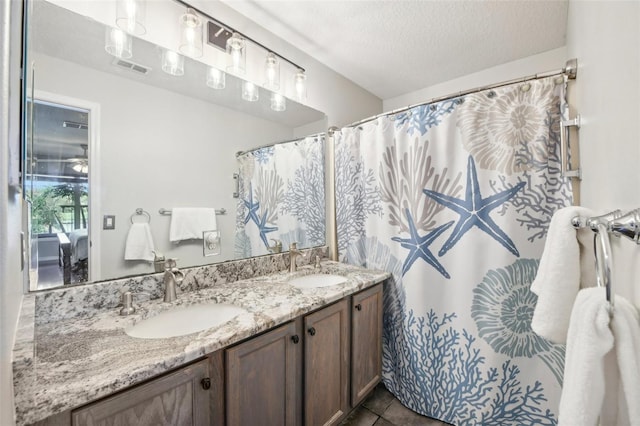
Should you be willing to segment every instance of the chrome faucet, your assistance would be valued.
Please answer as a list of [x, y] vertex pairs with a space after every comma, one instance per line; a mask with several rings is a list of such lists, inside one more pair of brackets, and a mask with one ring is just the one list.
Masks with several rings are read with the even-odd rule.
[[174, 302], [177, 298], [176, 291], [176, 287], [184, 278], [183, 272], [179, 270], [176, 266], [176, 259], [167, 259], [165, 262], [165, 271], [163, 280], [165, 292], [164, 297], [164, 302]]
[[306, 255], [301, 252], [301, 251], [297, 249], [297, 243], [293, 241], [290, 245], [289, 255], [290, 259], [290, 272], [296, 272], [297, 268], [297, 266], [296, 261], [297, 257], [305, 257]]

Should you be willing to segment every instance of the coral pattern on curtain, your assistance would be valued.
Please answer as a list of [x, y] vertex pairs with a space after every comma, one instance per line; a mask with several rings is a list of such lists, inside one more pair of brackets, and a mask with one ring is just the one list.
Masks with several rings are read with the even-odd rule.
[[355, 128], [345, 128], [336, 134], [336, 189], [338, 244], [342, 261], [392, 272], [392, 278], [385, 286], [384, 306], [383, 383], [403, 404], [421, 414], [459, 425], [556, 425], [565, 348], [537, 336], [529, 327], [537, 297], [528, 289], [535, 276], [552, 213], [572, 202], [570, 183], [560, 177], [559, 123], [564, 106], [565, 79], [556, 76], [502, 87], [428, 105], [419, 106], [402, 113], [387, 115]]
[[236, 219], [235, 250], [235, 258], [245, 258], [269, 253], [268, 247], [274, 245], [274, 239], [283, 242], [283, 250], [288, 250], [290, 242], [297, 242], [300, 247], [311, 247], [325, 244], [325, 230], [324, 135], [317, 135], [254, 150], [238, 156], [239, 174], [239, 194]]

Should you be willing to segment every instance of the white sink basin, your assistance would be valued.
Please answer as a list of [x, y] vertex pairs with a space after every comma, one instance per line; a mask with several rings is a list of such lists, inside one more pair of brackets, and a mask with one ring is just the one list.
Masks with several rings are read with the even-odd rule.
[[245, 309], [229, 304], [208, 303], [173, 309], [144, 320], [136, 324], [125, 329], [125, 333], [132, 337], [152, 339], [155, 338], [166, 338], [180, 336], [189, 334], [204, 330], [227, 322], [239, 315], [246, 312]]
[[304, 289], [313, 288], [326, 287], [335, 285], [343, 283], [347, 281], [347, 278], [342, 276], [329, 274], [313, 274], [299, 277], [289, 280], [289, 284], [298, 288]]

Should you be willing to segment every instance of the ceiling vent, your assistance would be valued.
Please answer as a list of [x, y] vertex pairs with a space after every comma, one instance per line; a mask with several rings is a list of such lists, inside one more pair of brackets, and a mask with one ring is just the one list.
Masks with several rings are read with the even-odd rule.
[[119, 58], [114, 58], [113, 64], [118, 66], [140, 74], [144, 75], [148, 74], [151, 70], [151, 68], [129, 61]]

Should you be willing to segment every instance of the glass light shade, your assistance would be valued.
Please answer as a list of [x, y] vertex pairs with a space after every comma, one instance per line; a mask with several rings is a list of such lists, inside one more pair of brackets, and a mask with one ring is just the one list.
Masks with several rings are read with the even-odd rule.
[[246, 67], [246, 44], [244, 39], [237, 33], [234, 33], [227, 41], [227, 53], [229, 56], [229, 65], [226, 70], [238, 74], [244, 74]]
[[146, 0], [117, 0], [116, 9], [116, 25], [123, 30], [129, 33], [137, 35], [142, 35], [146, 33], [145, 21], [146, 17]]
[[258, 87], [254, 84], [245, 80], [242, 85], [242, 99], [252, 102], [258, 101], [259, 97], [259, 92]]
[[222, 71], [216, 68], [212, 67], [208, 67], [206, 85], [214, 89], [224, 89], [225, 87], [226, 74]]
[[282, 94], [278, 93], [273, 93], [271, 94], [270, 105], [271, 109], [278, 112], [287, 110], [286, 109], [286, 99]]
[[166, 73], [175, 76], [182, 76], [184, 73], [184, 57], [176, 52], [169, 50], [163, 50], [162, 57], [162, 70]]
[[181, 53], [191, 57], [201, 57], [203, 54], [203, 30], [202, 21], [192, 8], [188, 8], [186, 13], [180, 17], [181, 37], [180, 45], [178, 49]]
[[110, 54], [116, 57], [126, 59], [132, 57], [132, 40], [131, 36], [119, 28], [107, 27], [105, 31], [105, 50]]
[[76, 163], [78, 164], [74, 164], [72, 167], [73, 170], [79, 173], [86, 174], [88, 173], [88, 164], [86, 163]]
[[302, 102], [306, 101], [307, 97], [307, 83], [306, 81], [307, 77], [304, 71], [300, 70], [294, 75], [295, 94], [295, 98], [298, 102]]
[[270, 90], [277, 91], [280, 87], [280, 64], [277, 58], [273, 53], [269, 52], [265, 60], [264, 72], [265, 78], [264, 87]]

